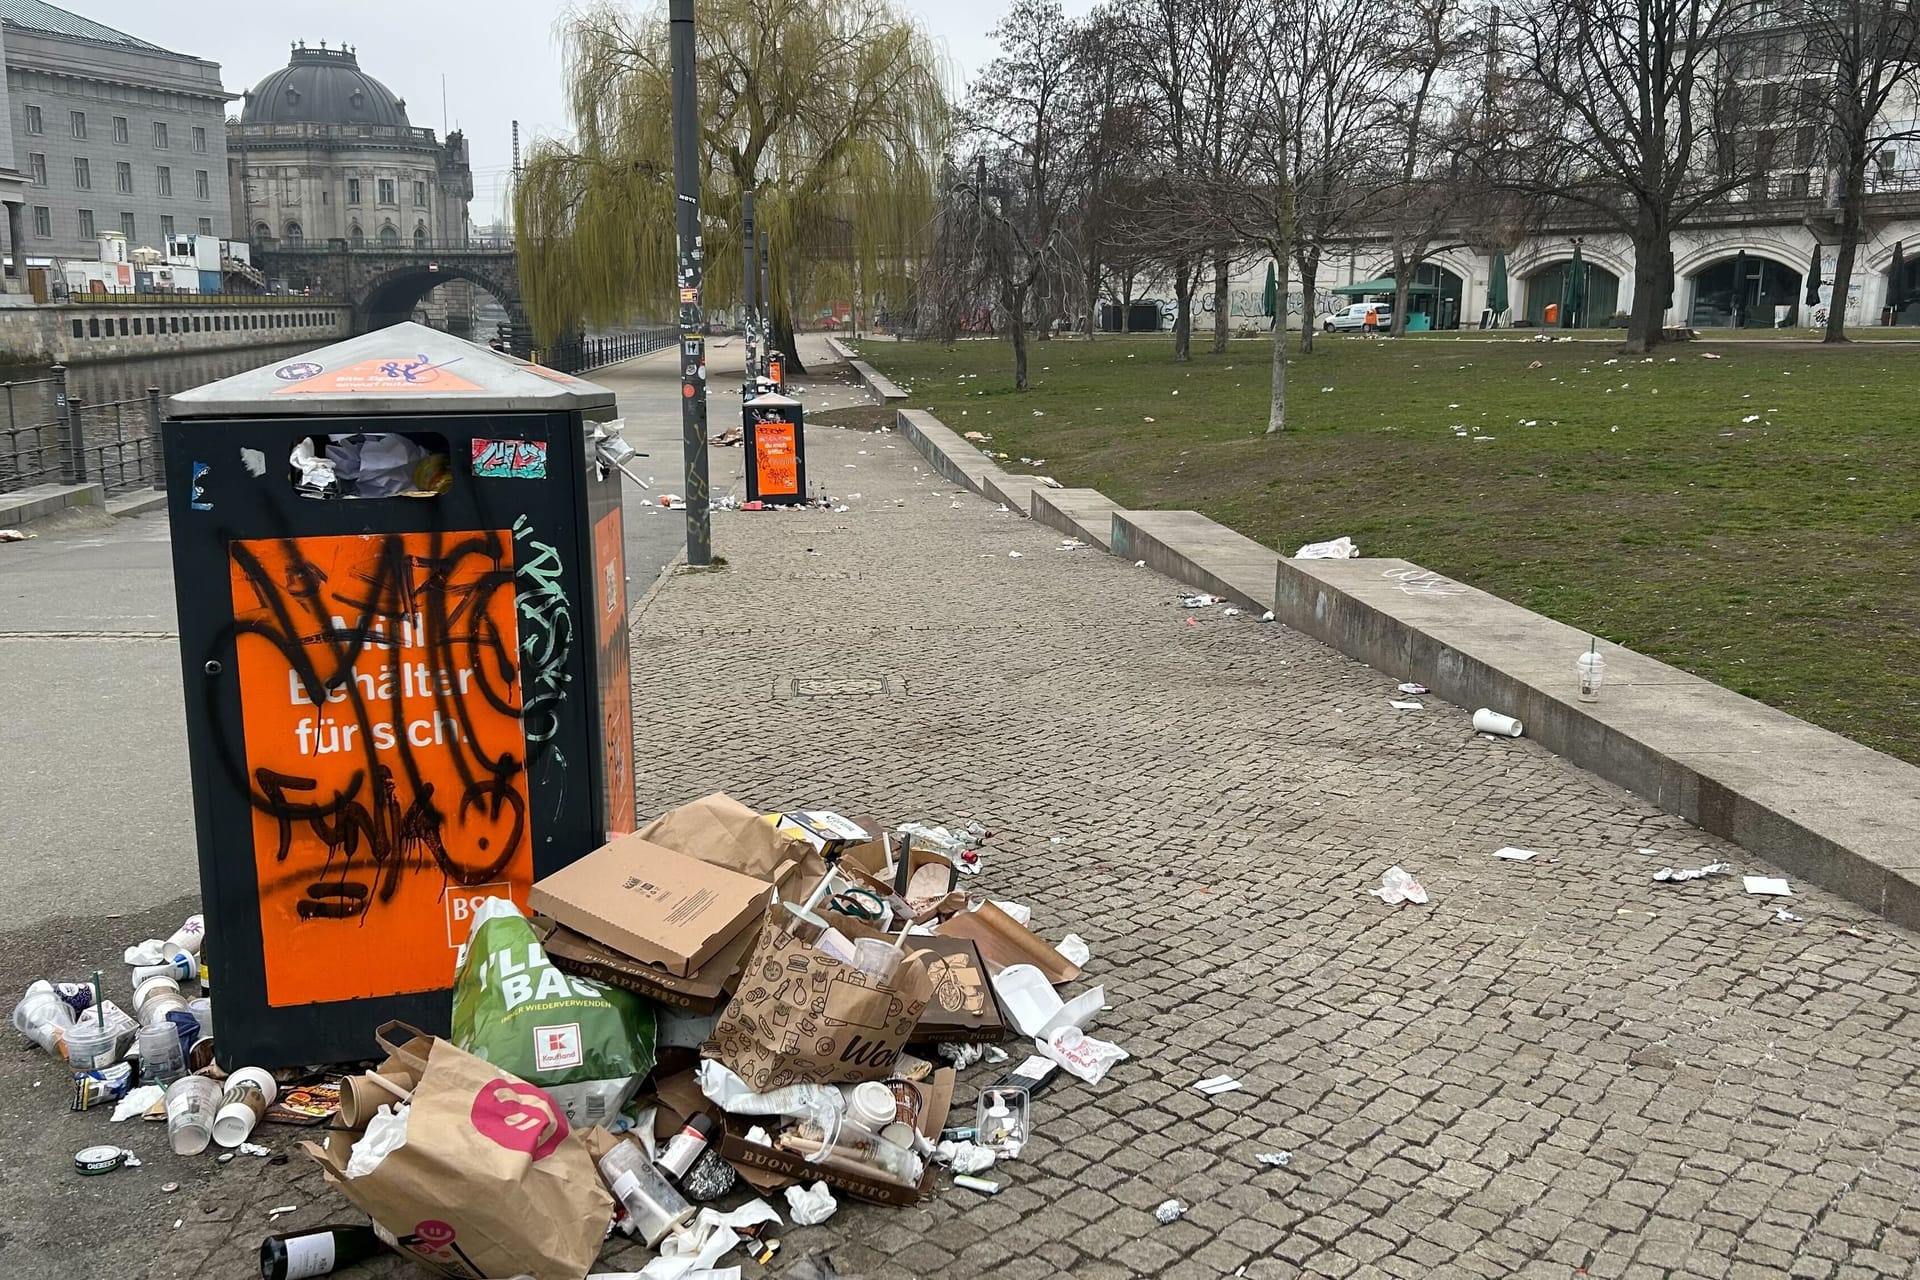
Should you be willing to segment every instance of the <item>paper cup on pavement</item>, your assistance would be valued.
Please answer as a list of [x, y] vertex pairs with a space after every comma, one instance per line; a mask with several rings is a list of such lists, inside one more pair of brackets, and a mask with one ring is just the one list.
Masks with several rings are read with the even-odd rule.
[[1523, 735], [1523, 723], [1515, 718], [1484, 708], [1475, 711], [1472, 722], [1475, 732], [1518, 738]]
[[228, 1078], [212, 1128], [213, 1140], [221, 1146], [231, 1148], [245, 1141], [277, 1095], [277, 1084], [270, 1073], [260, 1067], [244, 1067], [232, 1073]]

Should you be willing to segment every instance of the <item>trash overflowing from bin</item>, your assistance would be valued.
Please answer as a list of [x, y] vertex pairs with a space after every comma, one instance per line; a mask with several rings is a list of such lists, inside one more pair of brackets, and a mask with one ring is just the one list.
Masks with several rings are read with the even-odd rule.
[[[765, 814], [718, 793], [670, 811], [531, 885], [527, 911], [503, 896], [478, 900], [459, 952], [443, 1038], [393, 1020], [365, 1030], [384, 1057], [345, 1071], [217, 1064], [202, 919], [126, 949], [131, 1013], [107, 998], [106, 979], [32, 982], [13, 1011], [14, 1028], [73, 1071], [72, 1109], [165, 1123], [171, 1160], [272, 1157], [275, 1130], [295, 1125], [328, 1184], [370, 1220], [263, 1235], [259, 1263], [264, 1278], [331, 1275], [390, 1251], [452, 1276], [580, 1280], [622, 1236], [658, 1253], [641, 1275], [705, 1276], [738, 1249], [765, 1266], [780, 1252], [779, 1232], [829, 1221], [845, 1198], [903, 1207], [933, 1196], [943, 1181], [970, 1195], [997, 1195], [1047, 1121], [1043, 1092], [1064, 1071], [1096, 1085], [1127, 1052], [1087, 1033], [1107, 1001], [1100, 987], [1063, 999], [1092, 952], [1075, 934], [1053, 945], [1031, 929], [1031, 907], [961, 889], [993, 847], [983, 824], [885, 823], [814, 809]], [[75, 1156], [76, 1175], [122, 1177], [140, 1161], [118, 1142], [93, 1138]], [[997, 1047], [1012, 1034], [1033, 1047], [1018, 1059]]]

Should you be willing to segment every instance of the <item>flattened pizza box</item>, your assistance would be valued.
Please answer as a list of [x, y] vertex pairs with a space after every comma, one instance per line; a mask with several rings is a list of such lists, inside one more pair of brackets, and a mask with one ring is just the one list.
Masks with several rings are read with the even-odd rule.
[[[820, 1180], [859, 1199], [885, 1204], [908, 1205], [930, 1196], [936, 1167], [929, 1159], [918, 1186], [906, 1186], [882, 1177], [877, 1170], [857, 1168], [834, 1159], [810, 1164], [801, 1153], [747, 1142], [745, 1132], [765, 1118], [726, 1115], [720, 1154], [751, 1182], [762, 1171], [809, 1183]], [[937, 1142], [951, 1107], [957, 1072], [943, 1067], [921, 1086], [925, 1100], [919, 1128], [930, 1142]]]
[[536, 917], [532, 923], [555, 967], [602, 984], [627, 990], [662, 1004], [694, 1014], [709, 1014], [718, 1010], [733, 989], [756, 934], [750, 929], [744, 929], [689, 976], [674, 975], [661, 967], [625, 955], [547, 917]]
[[533, 910], [628, 957], [656, 965], [675, 977], [689, 977], [763, 916], [770, 891], [768, 882], [661, 847], [632, 834], [619, 838], [531, 886], [528, 903]]

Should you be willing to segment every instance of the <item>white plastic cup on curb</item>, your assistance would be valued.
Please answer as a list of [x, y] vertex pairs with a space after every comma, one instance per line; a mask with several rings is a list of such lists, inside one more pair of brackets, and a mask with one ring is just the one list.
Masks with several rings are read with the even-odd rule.
[[1584, 702], [1597, 702], [1600, 698], [1600, 691], [1605, 675], [1606, 659], [1595, 650], [1580, 654], [1576, 663], [1578, 699]]
[[1474, 712], [1472, 720], [1473, 729], [1477, 732], [1516, 738], [1523, 735], [1524, 726], [1520, 720], [1482, 707]]

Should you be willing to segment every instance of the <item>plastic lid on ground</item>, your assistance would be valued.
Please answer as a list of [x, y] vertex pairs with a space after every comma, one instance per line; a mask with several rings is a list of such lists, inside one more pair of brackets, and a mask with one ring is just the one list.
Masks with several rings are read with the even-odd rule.
[[604, 386], [534, 364], [411, 321], [307, 352], [278, 358], [271, 364], [174, 395], [168, 399], [168, 416], [179, 419], [285, 416], [367, 415], [588, 410], [592, 419], [612, 415], [615, 394]]

